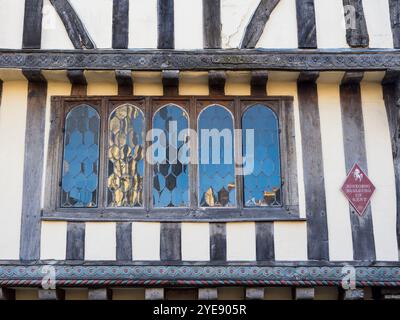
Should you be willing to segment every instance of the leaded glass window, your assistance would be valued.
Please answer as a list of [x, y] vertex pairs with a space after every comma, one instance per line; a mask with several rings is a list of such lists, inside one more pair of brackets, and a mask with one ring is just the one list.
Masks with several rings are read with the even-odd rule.
[[108, 205], [112, 207], [143, 207], [143, 200], [144, 152], [144, 117], [142, 112], [137, 108], [129, 104], [125, 104], [118, 107], [111, 113], [109, 122], [108, 137]]
[[247, 130], [254, 130], [254, 168], [252, 173], [244, 176], [244, 198], [245, 206], [249, 207], [272, 206], [281, 206], [281, 174], [278, 119], [274, 112], [269, 108], [261, 104], [257, 104], [248, 108], [244, 113], [242, 119], [243, 139], [242, 143], [243, 147], [243, 156], [246, 157], [245, 151], [246, 149], [246, 138]]
[[97, 111], [90, 106], [84, 104], [76, 107], [71, 110], [66, 117], [65, 124], [64, 145], [64, 149], [61, 191], [61, 207], [96, 207], [98, 204], [98, 185], [99, 151], [100, 118]]
[[231, 113], [224, 107], [217, 105], [213, 105], [208, 107], [200, 113], [198, 120], [199, 150], [200, 155], [199, 172], [199, 198], [200, 206], [205, 207], [232, 207], [236, 206], [236, 195], [235, 168], [233, 160], [234, 155], [233, 132], [233, 118]]
[[155, 113], [153, 121], [153, 129], [158, 129], [163, 131], [165, 135], [165, 156], [158, 161], [153, 166], [153, 183], [152, 185], [153, 207], [185, 207], [189, 205], [189, 168], [187, 163], [182, 163], [178, 157], [179, 152], [186, 141], [178, 141], [178, 133], [188, 129], [188, 116], [183, 109], [173, 104], [170, 104], [163, 107]]

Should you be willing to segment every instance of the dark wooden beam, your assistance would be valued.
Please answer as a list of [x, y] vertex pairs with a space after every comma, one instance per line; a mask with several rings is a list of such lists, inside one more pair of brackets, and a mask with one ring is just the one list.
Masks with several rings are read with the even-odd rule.
[[203, 44], [204, 48], [209, 49], [214, 49], [221, 48], [221, 31], [222, 27], [221, 20], [221, 0], [203, 0]]
[[175, 70], [169, 70], [167, 71], [162, 71], [162, 82], [163, 86], [164, 96], [178, 96], [179, 94], [179, 71]]
[[83, 70], [67, 70], [67, 75], [72, 85], [71, 90], [71, 95], [85, 96], [87, 93], [87, 83], [85, 75]]
[[209, 90], [209, 94], [212, 95], [224, 95], [225, 93], [226, 73], [223, 71], [209, 71], [208, 76]]
[[67, 229], [67, 239], [66, 256], [66, 260], [84, 260], [85, 256], [85, 223], [81, 222], [68, 222]]
[[346, 28], [346, 36], [347, 42], [350, 47], [369, 47], [369, 37], [365, 18], [364, 13], [362, 0], [343, 0], [345, 18]]
[[306, 201], [308, 260], [329, 260], [328, 232], [326, 210], [326, 200], [322, 151], [321, 132], [316, 79], [318, 74], [305, 72], [300, 74], [298, 82], [298, 93], [300, 116], [300, 121], [303, 155], [303, 164]]
[[313, 49], [317, 48], [317, 41], [316, 28], [315, 13], [314, 0], [296, 0], [297, 23], [298, 37], [298, 47], [305, 49]]
[[120, 261], [132, 261], [132, 223], [126, 222], [118, 222], [117, 224], [116, 235], [116, 252], [117, 260]]
[[112, 36], [112, 48], [119, 49], [127, 49], [129, 40], [128, 33], [129, 35], [129, 0], [113, 0], [113, 13]]
[[398, 0], [389, 0], [391, 26], [393, 38], [394, 48], [400, 48], [400, 1]]
[[158, 0], [157, 12], [158, 14], [158, 49], [173, 49], [175, 45], [174, 36], [174, 0]]
[[23, 39], [22, 48], [27, 49], [41, 49], [42, 20], [43, 0], [26, 0], [25, 3], [24, 22], [23, 35]]
[[[345, 157], [346, 173], [350, 171], [356, 162], [367, 174], [368, 172], [363, 119], [360, 84], [363, 74], [351, 72], [345, 75], [340, 86], [340, 95], [343, 133]], [[359, 260], [372, 261], [376, 259], [371, 208], [369, 205], [362, 217], [357, 214], [353, 208], [349, 205], [349, 211], [352, 230], [353, 250], [354, 260]]]
[[264, 70], [259, 70], [261, 71], [253, 71], [252, 70], [250, 83], [251, 87], [251, 95], [254, 96], [266, 96], [267, 94], [267, 90], [268, 72]]
[[126, 96], [133, 95], [133, 83], [132, 74], [131, 70], [116, 70], [115, 72], [116, 80], [118, 84], [118, 95]]
[[8, 288], [0, 287], [0, 301], [5, 300], [15, 300], [15, 290], [13, 289]]
[[161, 261], [177, 261], [181, 260], [181, 223], [161, 223], [160, 240], [160, 257]]
[[96, 47], [94, 43], [90, 37], [84, 25], [75, 11], [71, 5], [68, 0], [50, 0], [50, 2], [56, 10], [62, 21], [69, 37], [75, 49], [93, 49]]
[[400, 50], [369, 50], [365, 49], [343, 50], [339, 49], [331, 50], [294, 50], [288, 49], [266, 50], [217, 50], [213, 49], [188, 51], [168, 50], [127, 50], [122, 52], [117, 50], [22, 50], [0, 49], [0, 68], [35, 69], [58, 70], [63, 69], [72, 70], [76, 69], [107, 70], [129, 69], [134, 71], [187, 70], [193, 71], [228, 70], [247, 70], [318, 71], [383, 71], [398, 68], [398, 61], [400, 57]]
[[45, 129], [45, 121], [47, 90], [47, 82], [39, 70], [24, 70], [23, 73], [28, 81], [28, 94], [25, 137], [24, 168], [23, 179], [22, 210], [20, 245], [20, 260], [40, 260], [40, 241], [41, 219], [41, 188], [43, 172]]
[[382, 84], [383, 88], [383, 94], [389, 126], [391, 141], [395, 175], [396, 195], [397, 200], [396, 202], [397, 220], [396, 227], [397, 233], [398, 251], [400, 256], [400, 180], [400, 70], [389, 70], [386, 74]]
[[210, 223], [210, 261], [227, 261], [227, 255], [226, 232], [226, 223]]
[[274, 226], [273, 222], [256, 222], [256, 257], [257, 261], [271, 261], [275, 260], [274, 239]]
[[243, 40], [240, 47], [243, 49], [255, 48], [264, 30], [266, 24], [272, 12], [275, 8], [280, 0], [261, 0], [253, 15], [249, 23], [246, 28]]

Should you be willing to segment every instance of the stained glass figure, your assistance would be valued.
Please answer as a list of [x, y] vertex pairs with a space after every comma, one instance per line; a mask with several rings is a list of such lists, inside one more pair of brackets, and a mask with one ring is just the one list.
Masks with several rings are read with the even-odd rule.
[[137, 108], [129, 104], [125, 104], [120, 106], [111, 113], [110, 118], [108, 132], [108, 192], [107, 196], [108, 202], [108, 206], [115, 207], [143, 207], [143, 201], [144, 152], [144, 117], [142, 112]]
[[254, 129], [254, 169], [252, 173], [244, 176], [244, 200], [246, 208], [247, 207], [281, 206], [281, 174], [280, 159], [279, 130], [278, 119], [274, 112], [269, 108], [261, 104], [257, 104], [246, 110], [242, 117], [243, 143], [243, 156], [246, 157], [246, 129]]
[[97, 207], [98, 201], [99, 142], [100, 124], [100, 117], [96, 110], [90, 106], [85, 104], [76, 107], [70, 111], [66, 117], [65, 124], [64, 147], [61, 192], [61, 207]]
[[[170, 104], [159, 109], [154, 116], [153, 123], [153, 128], [163, 130], [166, 139], [165, 150], [165, 159], [154, 164], [153, 169], [153, 186], [152, 191], [154, 207], [187, 207], [189, 204], [189, 172], [188, 163], [182, 163], [178, 156], [180, 150], [186, 142], [177, 140], [180, 131], [188, 129], [188, 117], [185, 111], [176, 105]], [[154, 137], [153, 143], [157, 140]]]
[[[199, 146], [200, 159], [199, 168], [199, 196], [200, 206], [205, 207], [232, 207], [236, 206], [236, 187], [235, 180], [234, 147], [233, 120], [231, 113], [222, 106], [213, 105], [208, 107], [199, 115], [198, 124]], [[215, 158], [219, 155], [219, 159]], [[219, 146], [216, 142], [219, 141]]]

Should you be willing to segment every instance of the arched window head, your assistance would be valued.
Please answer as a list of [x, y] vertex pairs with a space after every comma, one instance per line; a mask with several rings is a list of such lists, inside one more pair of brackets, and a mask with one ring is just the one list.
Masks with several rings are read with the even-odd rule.
[[114, 207], [143, 207], [143, 200], [144, 152], [144, 118], [143, 114], [138, 108], [128, 104], [124, 104], [115, 109], [110, 115], [108, 133], [108, 193], [107, 197], [109, 206]]
[[232, 115], [226, 108], [218, 105], [213, 105], [208, 107], [200, 113], [198, 121], [199, 149], [199, 202], [201, 207], [232, 207], [236, 206], [236, 188], [235, 177], [233, 120]]
[[64, 147], [61, 192], [61, 207], [96, 207], [98, 204], [98, 185], [99, 151], [100, 118], [98, 113], [95, 109], [88, 105], [83, 104], [72, 109], [67, 115], [65, 121]]
[[[243, 156], [254, 158], [254, 164], [252, 172], [244, 176], [244, 201], [246, 207], [277, 206], [281, 206], [282, 202], [280, 154], [279, 137], [279, 126], [277, 118], [274, 112], [269, 108], [260, 104], [256, 104], [246, 110], [242, 117], [243, 143]], [[246, 147], [247, 134], [246, 130], [254, 130], [254, 152]], [[255, 154], [246, 154], [246, 150], [253, 153]]]
[[[157, 157], [153, 166], [153, 184], [152, 188], [153, 202], [153, 207], [187, 207], [189, 204], [189, 168], [188, 163], [182, 163], [181, 159], [179, 156], [181, 149], [185, 147], [185, 141], [179, 140], [179, 133], [188, 129], [188, 117], [185, 111], [181, 108], [172, 104], [168, 104], [157, 111], [154, 116], [153, 121], [153, 147], [157, 144], [156, 157]], [[159, 135], [161, 132], [164, 136], [163, 140]], [[161, 140], [166, 141], [161, 143]]]

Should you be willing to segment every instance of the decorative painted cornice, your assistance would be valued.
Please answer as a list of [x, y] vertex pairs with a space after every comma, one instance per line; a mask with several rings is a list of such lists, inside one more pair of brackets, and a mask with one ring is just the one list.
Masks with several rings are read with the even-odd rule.
[[259, 69], [296, 71], [307, 70], [378, 70], [395, 69], [400, 67], [400, 50], [371, 50], [367, 49], [361, 50], [267, 50], [263, 49], [245, 50], [197, 50], [189, 51], [167, 50], [39, 50], [8, 50], [2, 49], [0, 53], [0, 68], [41, 69], [92, 69], [111, 70], [115, 69], [132, 70], [255, 70]]
[[[56, 275], [56, 285], [61, 286], [177, 286], [215, 286], [219, 285], [228, 286], [328, 286], [340, 286], [346, 273], [342, 266], [258, 266], [242, 265], [218, 266], [196, 265], [163, 266], [159, 265], [77, 265], [53, 264]], [[33, 265], [6, 265], [0, 266], [0, 286], [40, 286], [45, 273], [43, 267], [51, 264], [35, 264]], [[355, 266], [357, 287], [377, 286], [400, 287], [400, 266], [381, 266], [377, 267]]]

